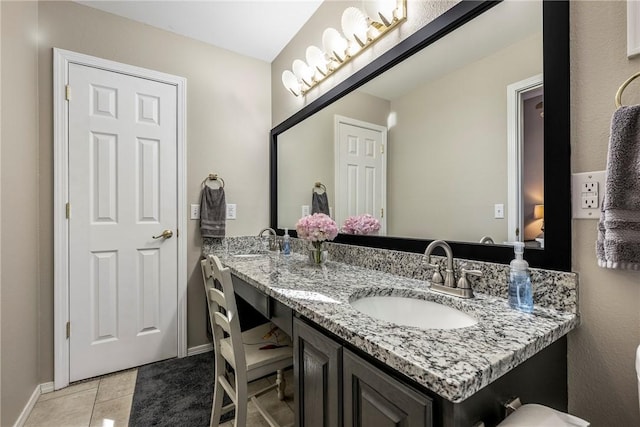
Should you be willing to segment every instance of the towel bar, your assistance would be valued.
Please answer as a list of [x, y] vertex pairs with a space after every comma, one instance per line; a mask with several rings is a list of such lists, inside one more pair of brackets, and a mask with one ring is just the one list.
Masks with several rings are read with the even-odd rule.
[[319, 188], [322, 189], [326, 194], [326, 186], [320, 182], [315, 182], [314, 186], [312, 190], [313, 191], [314, 191]]
[[221, 188], [224, 188], [225, 184], [223, 179], [216, 174], [210, 174], [202, 181], [201, 186], [203, 189], [206, 185], [207, 181], [220, 181], [221, 184], [220, 185]]
[[621, 108], [622, 104], [621, 100], [622, 94], [628, 85], [634, 80], [639, 77], [640, 77], [640, 72], [639, 72], [637, 73], [636, 73], [630, 77], [621, 85], [617, 91], [615, 96], [615, 100], [616, 108]]

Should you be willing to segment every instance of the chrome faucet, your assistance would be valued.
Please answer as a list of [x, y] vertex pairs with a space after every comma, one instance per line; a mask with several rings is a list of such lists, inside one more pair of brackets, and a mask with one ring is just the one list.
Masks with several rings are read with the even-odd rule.
[[274, 229], [273, 229], [269, 227], [262, 229], [258, 234], [258, 238], [262, 238], [265, 231], [268, 231], [271, 236], [270, 235], [269, 242], [269, 250], [272, 251], [276, 251], [279, 249], [277, 241], [277, 235]]
[[[435, 240], [427, 246], [424, 254], [427, 258], [427, 263], [432, 267], [436, 268], [436, 271], [433, 276], [432, 280], [432, 284], [443, 285], [449, 287], [455, 287], [455, 277], [453, 269], [453, 254], [450, 246], [444, 240]], [[447, 259], [447, 267], [445, 271], [445, 278], [443, 283], [443, 281], [439, 265], [431, 263], [431, 254], [436, 247], [441, 247], [444, 249]]]
[[[461, 276], [456, 284], [455, 273], [453, 267], [453, 254], [450, 246], [444, 240], [435, 240], [428, 245], [424, 253], [427, 258], [427, 263], [432, 267], [436, 269], [433, 275], [430, 288], [434, 291], [464, 298], [473, 298], [473, 291], [467, 275], [482, 276], [481, 270], [469, 270], [465, 268], [461, 268]], [[445, 271], [445, 276], [444, 281], [440, 272], [440, 265], [431, 263], [431, 254], [436, 247], [443, 247], [447, 258], [447, 263]]]
[[484, 236], [480, 239], [479, 243], [484, 244], [495, 244], [494, 240], [489, 236]]

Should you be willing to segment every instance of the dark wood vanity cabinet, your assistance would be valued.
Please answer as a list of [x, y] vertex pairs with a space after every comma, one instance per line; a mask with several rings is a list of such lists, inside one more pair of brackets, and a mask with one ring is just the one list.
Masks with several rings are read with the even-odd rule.
[[381, 427], [392, 426], [423, 427], [432, 426], [432, 402], [430, 398], [393, 378], [321, 332], [298, 318], [293, 319], [295, 402], [296, 406], [296, 426], [313, 427], [317, 426], [326, 427]]
[[341, 386], [342, 358], [342, 346], [309, 325], [294, 317], [293, 325], [295, 400], [296, 409], [295, 414], [296, 426], [315, 427], [337, 427], [342, 425], [341, 406], [342, 391]]
[[[417, 384], [378, 361], [360, 352], [343, 339], [335, 336], [296, 313], [289, 307], [267, 295], [233, 275], [235, 291], [263, 322], [266, 317], [292, 337], [294, 344], [295, 420], [298, 427], [350, 427], [417, 426], [470, 427], [481, 421], [488, 427], [497, 426], [505, 417], [504, 403], [518, 396], [524, 403], [537, 403], [567, 412], [567, 338], [564, 336], [503, 375], [462, 402], [454, 403]], [[246, 320], [251, 317], [242, 312], [240, 318]]]
[[394, 379], [350, 351], [345, 349], [343, 353], [343, 389], [344, 427], [389, 427], [393, 426], [420, 427], [432, 426], [432, 403], [431, 399]]

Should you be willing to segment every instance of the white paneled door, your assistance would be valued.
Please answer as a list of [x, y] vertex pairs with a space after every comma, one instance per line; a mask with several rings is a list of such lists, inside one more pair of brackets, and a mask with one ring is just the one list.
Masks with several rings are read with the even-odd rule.
[[70, 208], [69, 231], [69, 311], [70, 327], [69, 350], [69, 380], [74, 381], [177, 356], [177, 240], [175, 235], [177, 224], [177, 151], [176, 86], [119, 73], [71, 63], [69, 67], [69, 198]]
[[335, 151], [336, 155], [336, 194], [335, 221], [341, 225], [348, 216], [357, 215], [368, 213], [380, 220], [381, 227], [379, 234], [386, 235], [386, 143], [387, 129], [384, 127], [336, 115], [335, 121], [336, 133]]

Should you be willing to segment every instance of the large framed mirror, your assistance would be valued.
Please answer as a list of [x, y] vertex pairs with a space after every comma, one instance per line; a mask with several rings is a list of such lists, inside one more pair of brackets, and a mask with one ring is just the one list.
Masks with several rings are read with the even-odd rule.
[[[448, 240], [456, 257], [505, 263], [513, 258], [512, 240], [526, 241], [526, 257], [532, 266], [569, 271], [571, 266], [569, 76], [569, 7], [566, 1], [525, 1], [481, 2], [463, 1], [271, 130], [270, 221], [274, 229], [292, 228], [310, 202], [316, 181], [323, 183], [333, 218], [340, 224], [351, 213], [369, 213], [377, 217], [382, 226], [377, 235], [339, 234], [336, 242], [421, 253], [434, 238]], [[350, 142], [367, 141], [359, 152], [376, 153], [378, 163], [364, 167], [362, 176], [351, 159], [344, 160]], [[353, 200], [366, 200], [359, 207]], [[487, 236], [493, 243], [480, 243]]]

